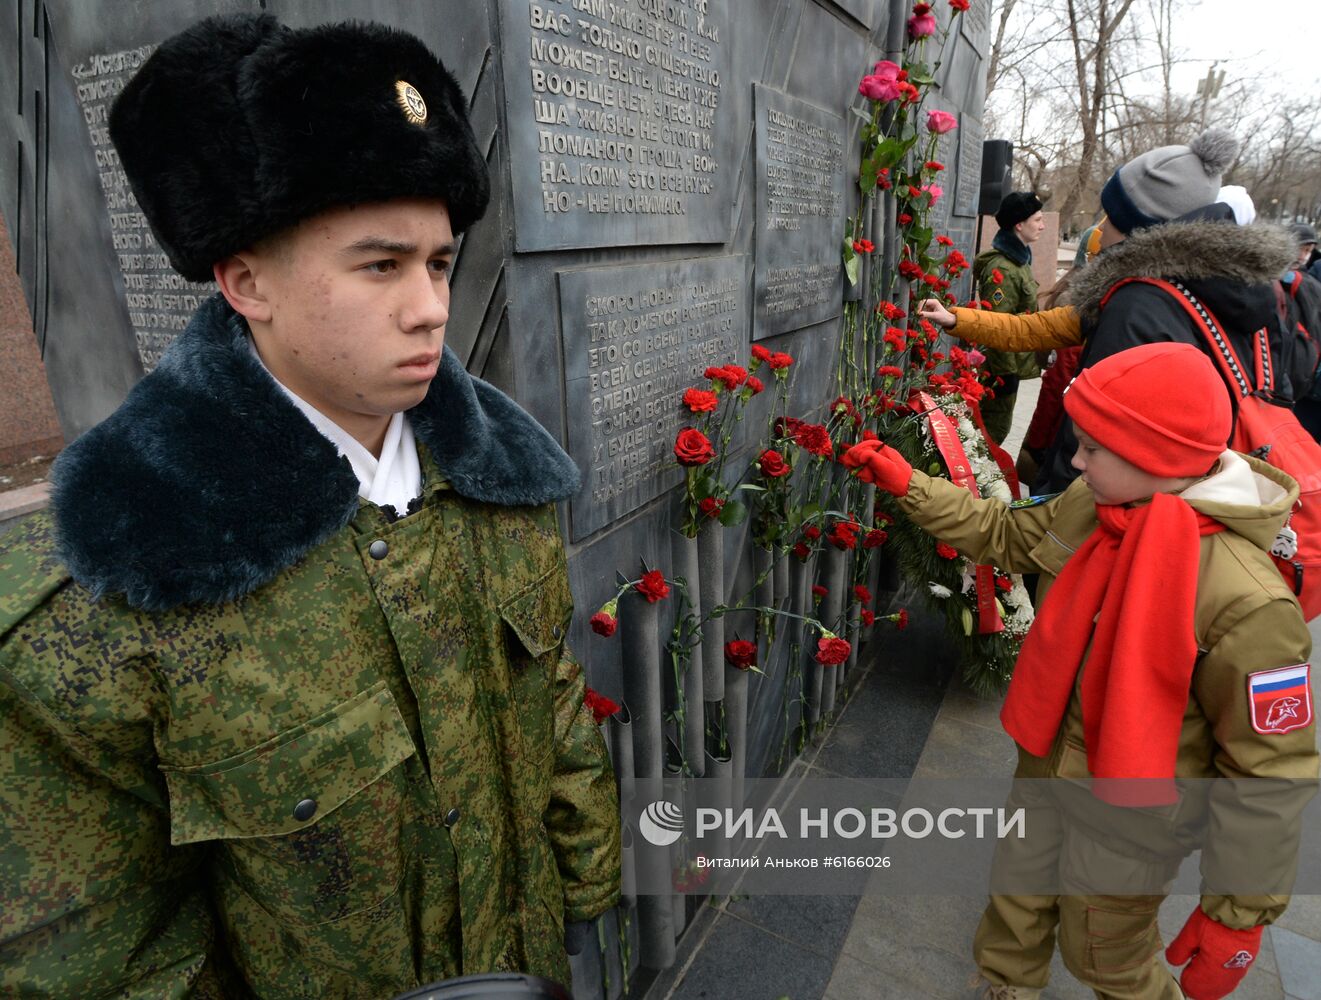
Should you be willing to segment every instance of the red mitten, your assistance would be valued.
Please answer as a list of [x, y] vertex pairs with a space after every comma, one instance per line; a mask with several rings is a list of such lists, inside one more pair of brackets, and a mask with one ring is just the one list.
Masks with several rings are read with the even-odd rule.
[[899, 498], [907, 494], [912, 475], [912, 468], [899, 452], [877, 440], [866, 440], [850, 448], [841, 459], [842, 464], [848, 469], [857, 469], [858, 478], [867, 483], [872, 483]]
[[1184, 927], [1166, 950], [1165, 956], [1170, 965], [1179, 966], [1188, 963], [1180, 978], [1180, 985], [1189, 1000], [1218, 1000], [1230, 994], [1241, 982], [1259, 952], [1263, 926], [1243, 930], [1229, 928], [1205, 914], [1200, 907], [1195, 908]]

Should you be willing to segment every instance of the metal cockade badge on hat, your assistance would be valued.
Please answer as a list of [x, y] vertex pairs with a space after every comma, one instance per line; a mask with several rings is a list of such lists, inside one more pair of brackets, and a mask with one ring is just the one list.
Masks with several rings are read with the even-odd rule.
[[426, 123], [428, 114], [426, 103], [417, 89], [411, 84], [401, 79], [396, 82], [395, 86], [398, 102], [410, 122], [417, 125], [422, 125]]

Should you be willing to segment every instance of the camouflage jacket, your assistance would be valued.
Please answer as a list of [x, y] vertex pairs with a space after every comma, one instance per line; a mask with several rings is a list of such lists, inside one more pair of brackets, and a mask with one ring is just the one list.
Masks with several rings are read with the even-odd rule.
[[[1038, 287], [1029, 264], [1018, 264], [998, 249], [989, 249], [975, 256], [973, 270], [974, 280], [983, 300], [988, 301], [992, 310], [996, 312], [1021, 314], [1036, 311]], [[998, 374], [1016, 375], [1022, 378], [1040, 377], [1041, 370], [1033, 351], [1015, 352], [984, 348], [986, 370]], [[1001, 281], [996, 282], [993, 277], [998, 271]]]
[[70, 446], [58, 464], [52, 514], [34, 518], [0, 556], [0, 994], [61, 996], [388, 997], [416, 985], [464, 973], [515, 968], [567, 982], [563, 922], [594, 917], [618, 899], [619, 812], [605, 746], [583, 701], [583, 677], [562, 643], [572, 607], [553, 501], [572, 490], [577, 472], [549, 435], [497, 390], [470, 377], [449, 351], [428, 397], [411, 415], [426, 478], [420, 506], [402, 518], [356, 498], [356, 478], [250, 357], [241, 321], [214, 299], [115, 415]]

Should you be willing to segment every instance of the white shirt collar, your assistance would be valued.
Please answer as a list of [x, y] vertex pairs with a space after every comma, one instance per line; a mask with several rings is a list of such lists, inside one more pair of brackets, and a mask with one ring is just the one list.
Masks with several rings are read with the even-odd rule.
[[272, 374], [260, 357], [250, 336], [248, 342], [254, 356], [279, 387], [317, 430], [335, 446], [340, 455], [347, 458], [359, 482], [359, 497], [380, 506], [391, 505], [400, 516], [406, 514], [411, 501], [421, 494], [421, 471], [411, 424], [403, 412], [393, 413], [387, 428], [379, 460], [349, 433], [291, 390]]

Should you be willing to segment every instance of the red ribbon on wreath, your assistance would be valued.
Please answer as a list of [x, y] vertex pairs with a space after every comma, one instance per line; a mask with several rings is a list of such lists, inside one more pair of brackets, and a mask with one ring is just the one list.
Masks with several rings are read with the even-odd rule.
[[[980, 496], [972, 467], [953, 423], [945, 413], [939, 409], [930, 395], [918, 391], [919, 412], [925, 413], [933, 440], [945, 463], [955, 484], [966, 489], [975, 497]], [[992, 566], [977, 565], [974, 575], [979, 634], [989, 634], [1001, 631], [1005, 628], [996, 606], [994, 571]]]

